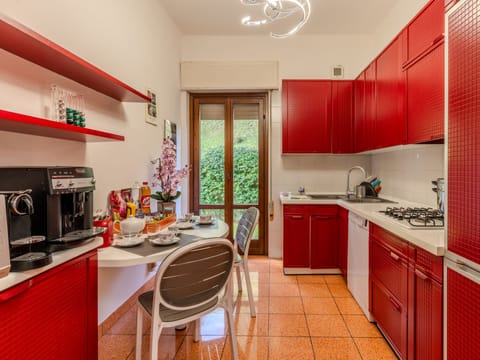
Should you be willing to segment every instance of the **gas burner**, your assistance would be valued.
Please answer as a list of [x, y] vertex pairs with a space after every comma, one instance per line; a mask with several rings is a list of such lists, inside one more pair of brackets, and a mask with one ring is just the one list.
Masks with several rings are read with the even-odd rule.
[[388, 207], [384, 210], [379, 211], [386, 216], [394, 220], [402, 225], [412, 229], [442, 229], [444, 226], [444, 214], [440, 210], [427, 207]]

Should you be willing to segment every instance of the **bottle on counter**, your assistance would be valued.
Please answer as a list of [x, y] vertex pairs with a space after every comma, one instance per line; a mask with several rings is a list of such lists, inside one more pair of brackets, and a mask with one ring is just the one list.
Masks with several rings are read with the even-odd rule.
[[141, 209], [143, 214], [149, 214], [151, 213], [150, 206], [150, 200], [151, 190], [149, 186], [147, 181], [143, 181], [141, 189], [140, 187], [141, 197]]
[[141, 208], [140, 203], [141, 205], [140, 189], [141, 187], [139, 182], [137, 181], [135, 181], [132, 187], [131, 192], [132, 201], [136, 207], [137, 211], [136, 215], [139, 215], [137, 214], [141, 213]]

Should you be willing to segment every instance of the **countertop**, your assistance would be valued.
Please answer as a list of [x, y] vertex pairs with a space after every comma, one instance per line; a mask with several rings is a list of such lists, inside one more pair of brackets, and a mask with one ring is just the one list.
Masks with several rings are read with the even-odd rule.
[[[397, 204], [387, 203], [353, 203], [338, 199], [291, 199], [287, 196], [281, 194], [280, 197], [281, 204], [286, 205], [311, 205], [336, 204], [356, 214], [385, 229], [407, 241], [437, 256], [443, 256], [445, 253], [445, 233], [443, 229], [429, 229], [425, 230], [415, 229], [409, 229], [399, 224], [394, 220], [382, 216], [378, 211], [384, 209], [388, 206], [407, 207], [429, 207], [424, 204], [416, 203], [388, 196], [382, 196], [383, 198], [397, 202]], [[332, 193], [340, 195], [344, 194]]]
[[95, 240], [81, 246], [67, 250], [59, 251], [52, 253], [52, 262], [48, 265], [27, 271], [19, 272], [11, 272], [5, 277], [0, 279], [0, 292], [5, 290], [27, 280], [69, 261], [88, 252], [97, 248], [103, 244], [103, 238], [98, 236]]

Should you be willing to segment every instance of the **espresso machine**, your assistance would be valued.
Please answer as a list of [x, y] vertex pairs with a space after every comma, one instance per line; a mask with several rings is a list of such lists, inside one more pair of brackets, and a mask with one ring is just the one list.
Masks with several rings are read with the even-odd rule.
[[45, 249], [50, 252], [67, 249], [85, 244], [104, 232], [104, 228], [93, 227], [93, 192], [95, 188], [95, 180], [92, 169], [88, 167], [9, 167], [0, 169], [0, 193], [7, 191], [16, 191], [29, 188], [35, 211], [30, 215], [31, 221], [31, 234], [35, 236], [45, 236]]

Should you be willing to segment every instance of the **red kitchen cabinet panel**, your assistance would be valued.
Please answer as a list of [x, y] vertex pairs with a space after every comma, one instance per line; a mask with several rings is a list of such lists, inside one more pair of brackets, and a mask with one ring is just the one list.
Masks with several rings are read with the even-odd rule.
[[449, 75], [448, 84], [448, 215], [448, 250], [476, 263], [480, 263], [480, 244], [478, 238], [480, 231], [480, 207], [476, 189], [480, 173], [480, 153], [478, 149], [480, 136], [480, 122], [478, 118], [480, 97], [480, 93], [478, 75], [480, 71], [480, 63], [477, 58], [480, 51], [480, 19], [478, 15], [478, 1], [466, 1], [448, 16], [448, 71]]
[[443, 139], [444, 133], [444, 45], [442, 43], [412, 65], [407, 70], [407, 110], [408, 134], [407, 136], [409, 144], [427, 142]]
[[337, 206], [324, 205], [326, 206], [315, 206], [310, 213], [310, 267], [313, 269], [334, 269], [338, 268], [338, 229]]
[[364, 136], [365, 150], [369, 150], [374, 149], [378, 147], [377, 140], [378, 138], [376, 134], [376, 117], [377, 119], [376, 106], [377, 102], [376, 97], [376, 60], [369, 65], [365, 71], [365, 113], [363, 134]]
[[371, 303], [370, 310], [380, 328], [392, 346], [401, 357], [402, 359], [406, 359], [407, 353], [407, 309], [405, 305], [400, 303], [388, 290], [382, 283], [373, 279], [371, 282]]
[[97, 268], [96, 251], [95, 251], [52, 269], [12, 288], [6, 290], [0, 293], [0, 335], [0, 345], [2, 358], [9, 359], [83, 359], [88, 360], [97, 358]]
[[332, 81], [332, 153], [353, 153], [353, 81]]
[[480, 321], [480, 284], [470, 279], [462, 274], [447, 267], [446, 282], [447, 289], [446, 294], [447, 318], [447, 335], [446, 358], [451, 359], [477, 359], [480, 353], [480, 333], [478, 330], [478, 325]]
[[409, 358], [420, 360], [442, 360], [442, 350], [443, 344], [442, 340], [443, 332], [443, 309], [442, 305], [443, 289], [442, 284], [436, 281], [425, 272], [416, 266], [411, 266], [409, 272], [409, 306], [408, 310], [409, 328], [409, 337], [408, 344]]
[[297, 205], [292, 209], [288, 209], [291, 207], [285, 204], [284, 208], [283, 227], [284, 232], [283, 237], [283, 266], [289, 268], [308, 268], [310, 265], [309, 232], [309, 220], [308, 215], [303, 208], [300, 212]]
[[332, 109], [331, 98], [331, 81], [327, 80], [283, 80], [282, 86], [282, 153], [331, 153], [331, 113]]
[[354, 84], [354, 148], [354, 152], [361, 152], [367, 149], [366, 139], [365, 116], [365, 70], [355, 79]]
[[392, 42], [376, 60], [376, 124], [375, 131], [376, 135], [375, 144], [375, 148], [380, 148], [398, 145], [406, 143], [406, 132], [407, 128], [405, 112], [405, 75], [402, 69], [402, 38], [399, 36]]
[[444, 8], [445, 4], [444, 0], [434, 0], [429, 2], [408, 26], [408, 61], [411, 61], [420, 55], [430, 47], [443, 39], [444, 27]]
[[338, 225], [338, 266], [345, 280], [347, 280], [348, 250], [348, 217], [349, 211], [339, 206]]

